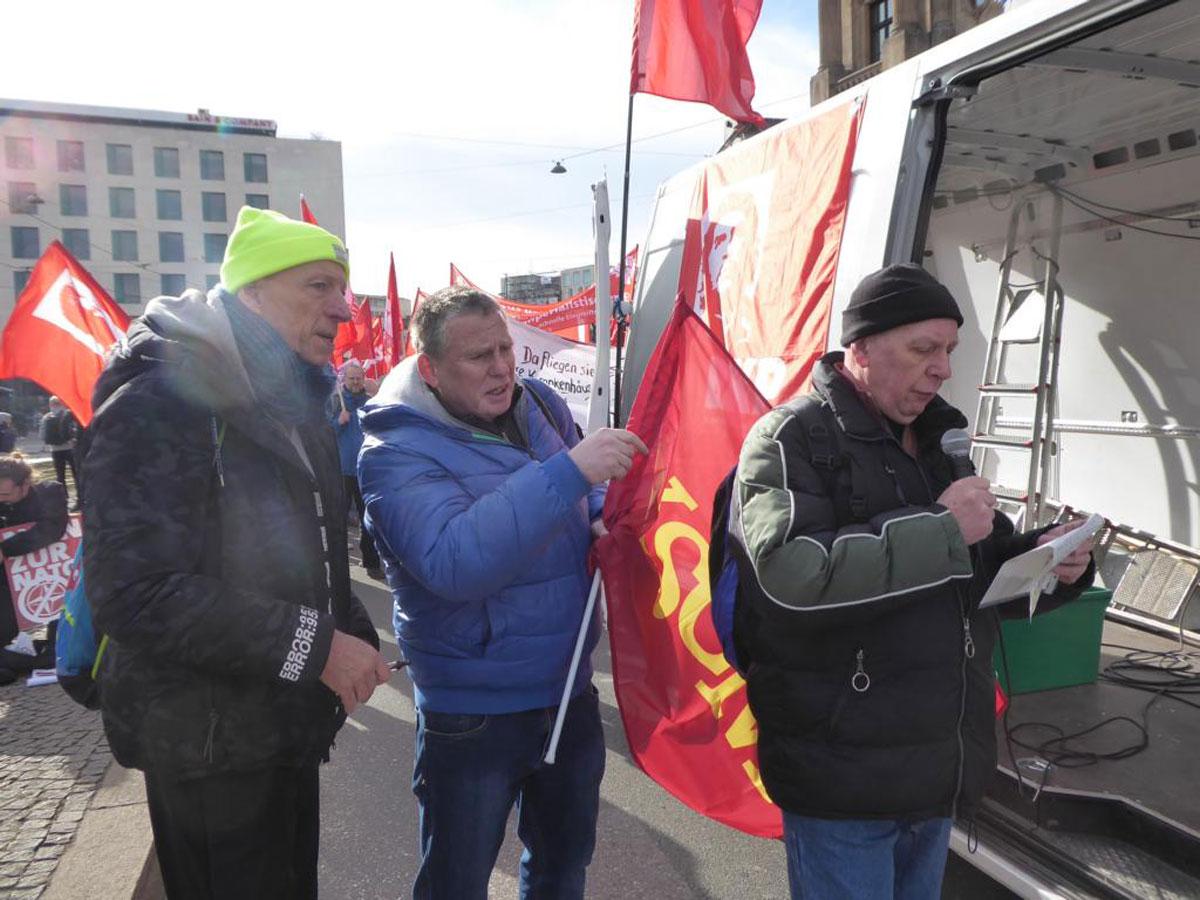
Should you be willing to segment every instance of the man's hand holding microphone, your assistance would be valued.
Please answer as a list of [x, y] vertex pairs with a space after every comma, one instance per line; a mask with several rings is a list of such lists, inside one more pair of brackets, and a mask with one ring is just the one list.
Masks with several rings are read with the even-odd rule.
[[941, 448], [950, 461], [955, 479], [936, 501], [951, 512], [964, 536], [967, 545], [971, 546], [988, 537], [992, 532], [997, 499], [990, 489], [990, 482], [985, 478], [976, 475], [970, 457], [970, 437], [963, 429], [950, 429], [941, 438]]

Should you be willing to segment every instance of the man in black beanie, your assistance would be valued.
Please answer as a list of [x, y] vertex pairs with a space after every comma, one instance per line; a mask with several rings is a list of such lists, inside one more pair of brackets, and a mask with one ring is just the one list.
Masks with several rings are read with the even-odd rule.
[[[971, 814], [996, 763], [992, 655], [999, 620], [994, 610], [979, 611], [978, 603], [1001, 562], [1074, 526], [1016, 535], [983, 477], [954, 478], [951, 462], [939, 447], [944, 432], [968, 425], [964, 415], [939, 397], [964, 318], [949, 290], [915, 264], [893, 265], [863, 279], [843, 314], [842, 351], [828, 353], [814, 369], [812, 393], [770, 412], [753, 427], [742, 449], [730, 511], [729, 545], [741, 572], [734, 638], [747, 666], [750, 704], [759, 724], [758, 759], [766, 790], [783, 811], [792, 897], [845, 898], [938, 898], [953, 816]], [[1090, 546], [1069, 557], [1056, 571], [1061, 588], [1038, 605], [1043, 611], [1077, 595], [1091, 580]]]

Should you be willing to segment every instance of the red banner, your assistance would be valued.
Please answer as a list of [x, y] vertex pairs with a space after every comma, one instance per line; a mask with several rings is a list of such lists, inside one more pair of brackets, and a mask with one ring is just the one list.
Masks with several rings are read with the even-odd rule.
[[[596, 319], [596, 287], [594, 283], [581, 292], [559, 302], [547, 304], [529, 304], [521, 303], [483, 289], [466, 277], [456, 265], [451, 263], [450, 284], [470, 287], [483, 292], [497, 301], [509, 317], [516, 321], [575, 340], [580, 340], [579, 329], [583, 326], [594, 326]], [[635, 246], [626, 256], [626, 282], [625, 287], [626, 309], [630, 306], [634, 292], [638, 250]], [[619, 273], [614, 267], [610, 272], [610, 298], [615, 300], [619, 291]]]
[[[73, 562], [81, 540], [81, 516], [71, 515], [62, 538], [44, 548], [19, 556], [4, 558], [4, 564], [19, 631], [33, 630], [57, 618], [61, 610], [73, 567]], [[20, 524], [0, 531], [0, 542], [31, 527], [31, 524]]]
[[19, 296], [0, 339], [0, 378], [25, 378], [35, 382], [61, 399], [82, 425], [86, 426], [92, 418], [91, 395], [104, 364], [105, 354], [114, 344], [123, 339], [130, 323], [127, 314], [117, 305], [79, 262], [57, 241], [53, 241], [34, 267], [26, 286]]
[[656, 782], [694, 810], [756, 836], [777, 837], [782, 833], [781, 815], [765, 794], [756, 762], [757, 725], [748, 705], [744, 681], [724, 658], [709, 612], [708, 552], [713, 493], [737, 460], [745, 433], [769, 406], [697, 316], [680, 302], [648, 364], [627, 425], [649, 445], [649, 455], [637, 457], [628, 476], [610, 485], [603, 517], [610, 533], [597, 546], [608, 600], [614, 681], [625, 730], [635, 760]]
[[861, 106], [849, 102], [814, 119], [773, 129], [755, 139], [730, 148], [706, 165], [697, 183], [687, 230], [679, 284], [681, 291], [772, 405], [782, 402], [805, 391], [814, 363], [826, 351], [834, 283], [847, 204]]

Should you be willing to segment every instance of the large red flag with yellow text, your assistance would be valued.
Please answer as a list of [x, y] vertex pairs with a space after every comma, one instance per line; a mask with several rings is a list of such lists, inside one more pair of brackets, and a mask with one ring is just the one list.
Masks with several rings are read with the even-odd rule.
[[816, 360], [827, 350], [833, 291], [850, 188], [851, 170], [862, 106], [850, 101], [813, 119], [782, 125], [722, 153], [705, 165], [696, 182], [681, 261], [679, 290], [772, 405], [784, 402], [804, 390]]
[[25, 378], [35, 382], [61, 399], [83, 426], [92, 419], [91, 394], [104, 365], [105, 354], [116, 343], [124, 339], [131, 320], [59, 241], [53, 241], [36, 264], [25, 288], [19, 296], [0, 340], [0, 378]]
[[745, 682], [724, 657], [711, 620], [708, 569], [709, 539], [713, 492], [737, 460], [745, 433], [769, 406], [709, 330], [687, 306], [679, 302], [647, 366], [627, 424], [649, 446], [649, 455], [637, 457], [628, 476], [610, 485], [603, 517], [609, 532], [597, 545], [608, 601], [614, 682], [625, 730], [635, 760], [657, 783], [694, 810], [750, 834], [777, 838], [782, 832], [780, 811], [768, 800], [757, 768], [757, 726], [748, 705]]
[[760, 13], [763, 0], [635, 0], [635, 9], [631, 93], [643, 92], [673, 99], [707, 103], [736, 121], [762, 124], [763, 118], [750, 107], [756, 88], [746, 48]]

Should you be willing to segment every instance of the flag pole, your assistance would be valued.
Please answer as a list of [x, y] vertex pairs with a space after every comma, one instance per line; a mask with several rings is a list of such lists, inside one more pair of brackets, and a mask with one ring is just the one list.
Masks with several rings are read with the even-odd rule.
[[[634, 94], [632, 90], [629, 97], [623, 179], [623, 191], [617, 303], [617, 329], [614, 372], [615, 380], [613, 392], [614, 401], [613, 420], [614, 426], [621, 426], [622, 356], [627, 320], [627, 315], [624, 308], [629, 200], [631, 147]], [[601, 274], [597, 271], [597, 286]]]
[[[595, 242], [594, 264], [597, 273], [596, 292], [597, 357], [588, 420], [588, 432], [592, 433], [608, 425], [609, 410], [607, 391], [609, 383], [609, 277], [609, 245], [611, 241], [611, 219], [607, 180], [603, 179], [593, 186], [594, 208], [593, 219]], [[587, 635], [593, 621], [597, 597], [601, 590], [601, 573], [597, 567], [583, 614], [550, 739], [544, 758], [547, 764], [554, 764], [558, 745], [572, 691], [584, 650]]]

